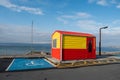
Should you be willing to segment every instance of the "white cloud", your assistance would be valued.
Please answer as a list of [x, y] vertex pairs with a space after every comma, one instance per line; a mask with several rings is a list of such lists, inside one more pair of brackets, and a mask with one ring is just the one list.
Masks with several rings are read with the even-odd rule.
[[[120, 34], [120, 20], [114, 20], [113, 22], [112, 20], [109, 24], [107, 29], [102, 30], [102, 42], [104, 43], [103, 46], [119, 46], [120, 44], [119, 40], [120, 42], [120, 36], [119, 38]], [[97, 35], [97, 39], [98, 39], [99, 35], [98, 33], [100, 32], [98, 32], [97, 31], [96, 37]], [[98, 40], [97, 40], [97, 41], [98, 41]]]
[[90, 29], [95, 30], [97, 28], [99, 28], [97, 27], [101, 24], [96, 22], [97, 21], [91, 20], [80, 20], [77, 22], [77, 26], [78, 26], [85, 29], [89, 29], [90, 31]]
[[96, 21], [92, 19], [94, 17], [90, 14], [85, 12], [78, 12], [76, 13], [72, 14], [74, 15], [60, 15], [62, 16], [58, 17], [58, 20], [62, 22], [65, 26], [73, 27], [77, 26], [76, 27], [81, 29], [82, 31], [96, 33], [94, 32], [98, 32], [98, 28], [101, 26], [103, 26], [102, 23]]
[[120, 25], [120, 20], [115, 20], [112, 22], [115, 26], [115, 24], [119, 25], [118, 24]]
[[[108, 5], [108, 2], [108, 0], [92, 0], [88, 0], [88, 3], [95, 3], [99, 5], [104, 6]], [[110, 0], [109, 1], [111, 1], [111, 3], [114, 1], [112, 0], [113, 1]]]
[[97, 3], [98, 4], [104, 6], [108, 5], [107, 1], [105, 0], [98, 0]]
[[88, 3], [96, 3], [97, 5], [104, 6], [111, 6], [111, 5], [116, 8], [119, 8], [120, 10], [120, 1], [118, 0], [88, 0]]
[[120, 34], [120, 27], [112, 27], [112, 29], [111, 27], [107, 33], [114, 36], [115, 35], [119, 36]]
[[84, 12], [78, 12], [76, 13], [75, 13], [71, 15], [62, 15], [57, 18], [57, 19], [65, 24], [68, 24], [70, 22], [68, 21], [75, 20], [83, 19], [87, 19], [93, 16], [89, 14]]
[[98, 22], [97, 22], [91, 18], [93, 18], [94, 17], [90, 14], [85, 12], [77, 12], [72, 15], [62, 15], [59, 17], [58, 18], [59, 21], [63, 22], [63, 24], [71, 27], [75, 27], [75, 26], [79, 28], [84, 31], [90, 32], [95, 31], [93, 32], [97, 32], [98, 28], [100, 27], [98, 26], [103, 26], [102, 23]]
[[74, 19], [85, 18], [90, 18], [91, 16], [91, 15], [85, 12], [77, 12], [71, 15], [65, 15], [59, 16], [62, 18], [64, 18]]
[[63, 15], [60, 17], [68, 19], [67, 18], [69, 19], [74, 18], [75, 18], [77, 17], [73, 15]]
[[[23, 25], [12, 25], [0, 24], [0, 43], [5, 43], [9, 42], [16, 43], [31, 43], [31, 27], [26, 25], [25, 26]], [[49, 33], [44, 32], [46, 33], [44, 33], [40, 32], [38, 28], [36, 29], [34, 29], [33, 36], [34, 43], [50, 43], [51, 41], [50, 36], [52, 35]]]
[[120, 4], [119, 3], [116, 7], [116, 8], [120, 8]]
[[108, 23], [100, 22], [99, 22], [95, 20], [94, 21], [94, 16], [89, 14], [90, 13], [86, 13], [87, 15], [91, 15], [90, 16], [82, 18], [79, 16], [85, 16], [83, 15], [76, 15], [80, 12], [78, 12], [72, 15], [64, 15], [60, 16], [60, 18], [67, 21], [67, 24], [63, 24], [66, 26], [66, 25], [70, 27], [74, 27], [71, 29], [77, 28], [81, 30], [82, 32], [86, 32], [90, 33], [89, 32], [96, 35], [97, 39], [97, 44], [98, 46], [99, 34], [99, 28], [101, 27], [108, 26], [108, 27], [107, 29], [103, 29], [102, 32], [102, 40], [103, 46], [111, 46], [120, 45], [119, 40], [120, 42], [120, 36], [119, 38], [120, 32], [120, 20], [118, 19], [119, 20], [114, 20]]
[[[110, 26], [106, 29], [102, 30], [102, 44], [103, 42], [102, 46], [119, 46], [120, 44], [119, 40], [120, 42], [120, 36], [119, 38], [120, 32], [120, 27], [112, 27]], [[94, 34], [96, 35], [97, 39], [97, 44], [98, 46], [99, 34], [99, 33]]]
[[115, 6], [118, 8], [119, 8], [119, 4], [120, 2], [117, 0], [88, 0], [88, 3], [96, 3], [97, 5], [106, 6], [114, 5]]
[[10, 0], [0, 0], [0, 6], [2, 6], [10, 9], [18, 12], [25, 11], [30, 13], [39, 15], [43, 15], [43, 14], [42, 10], [38, 8], [34, 8], [23, 6], [19, 6], [10, 2]]
[[90, 14], [83, 12], [79, 12], [75, 14], [77, 15], [76, 16], [80, 17], [81, 18], [90, 18], [92, 16]]
[[63, 22], [63, 24], [68, 24], [68, 21], [60, 17], [58, 17], [57, 20], [61, 22]]

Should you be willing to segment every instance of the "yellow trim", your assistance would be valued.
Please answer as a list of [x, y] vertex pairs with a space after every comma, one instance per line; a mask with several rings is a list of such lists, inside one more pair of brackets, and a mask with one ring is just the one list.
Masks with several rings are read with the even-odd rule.
[[[60, 48], [60, 33], [56, 32], [55, 32], [52, 37], [52, 40], [56, 39], [57, 40], [56, 44], [56, 48]], [[52, 42], [52, 47], [53, 45], [53, 40]]]

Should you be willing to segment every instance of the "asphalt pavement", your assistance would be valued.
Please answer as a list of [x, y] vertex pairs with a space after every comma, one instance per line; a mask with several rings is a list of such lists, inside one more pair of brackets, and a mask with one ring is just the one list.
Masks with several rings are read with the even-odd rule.
[[107, 65], [93, 66], [84, 67], [76, 68], [58, 69], [54, 69], [40, 70], [25, 71], [13, 72], [1, 72], [0, 75], [0, 80], [120, 80], [120, 64], [111, 64]]
[[0, 72], [1, 72], [5, 71], [10, 64], [12, 62], [13, 58], [0, 58]]

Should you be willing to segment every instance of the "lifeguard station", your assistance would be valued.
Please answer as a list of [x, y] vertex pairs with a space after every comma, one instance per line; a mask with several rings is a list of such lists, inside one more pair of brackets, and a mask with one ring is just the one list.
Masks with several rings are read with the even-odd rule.
[[86, 33], [74, 32], [64, 31], [56, 30], [52, 35], [52, 58], [54, 58], [60, 61], [74, 60], [89, 59], [95, 59], [96, 57], [96, 37], [94, 35]]

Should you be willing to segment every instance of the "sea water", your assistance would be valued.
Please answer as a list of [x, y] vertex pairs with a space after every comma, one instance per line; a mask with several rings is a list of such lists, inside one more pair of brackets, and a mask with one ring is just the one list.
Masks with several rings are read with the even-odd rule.
[[[51, 52], [51, 44], [33, 44], [31, 48], [31, 44], [19, 43], [0, 43], [0, 55], [19, 55], [29, 53], [31, 50], [36, 51]], [[118, 47], [102, 47], [102, 52], [120, 52], [120, 48]], [[97, 51], [99, 51], [99, 49], [97, 46]]]
[[26, 54], [30, 52], [32, 51], [30, 50], [34, 51], [38, 51], [37, 52], [41, 51], [46, 52], [51, 52], [51, 44], [32, 44], [18, 43], [0, 43], [0, 55], [17, 55]]

